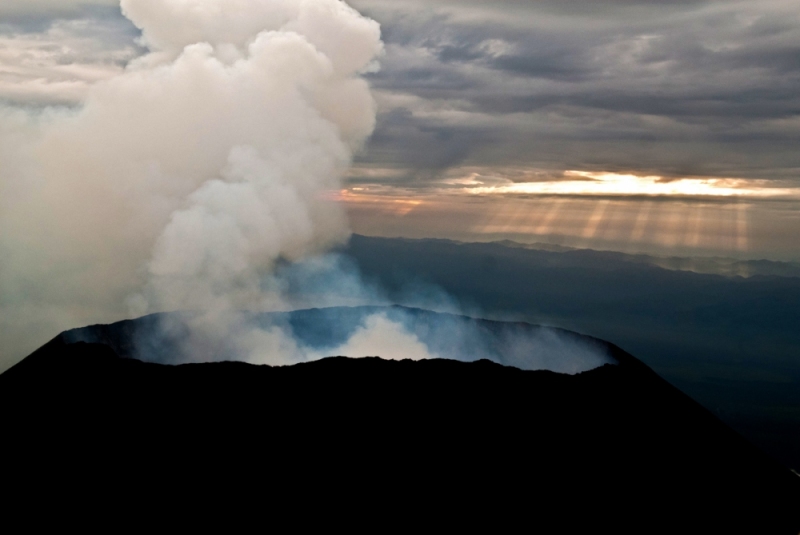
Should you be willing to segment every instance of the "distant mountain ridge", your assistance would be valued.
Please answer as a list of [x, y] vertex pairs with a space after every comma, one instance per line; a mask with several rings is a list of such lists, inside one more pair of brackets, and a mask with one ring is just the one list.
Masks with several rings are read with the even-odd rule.
[[[504, 240], [481, 242], [467, 242], [445, 239], [416, 239], [394, 238], [400, 240], [427, 242], [438, 242], [454, 244], [480, 243], [500, 245], [504, 247], [556, 253], [580, 253], [610, 259], [619, 262], [627, 262], [652, 266], [673, 271], [685, 271], [695, 273], [747, 278], [758, 276], [771, 276], [800, 278], [800, 262], [793, 262], [762, 259], [750, 259], [746, 260], [716, 256], [697, 256], [693, 257], [677, 256], [659, 256], [640, 253], [626, 253], [620, 251], [573, 247], [541, 242], [524, 243], [511, 240]], [[355, 235], [359, 238], [368, 238], [370, 237]]]

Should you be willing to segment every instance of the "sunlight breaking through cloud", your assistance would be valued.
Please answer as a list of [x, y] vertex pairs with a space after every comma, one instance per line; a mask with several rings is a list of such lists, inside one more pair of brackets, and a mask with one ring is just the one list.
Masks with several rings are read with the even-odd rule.
[[556, 180], [486, 185], [479, 177], [473, 177], [468, 181], [462, 181], [465, 192], [472, 194], [547, 194], [570, 195], [653, 195], [676, 196], [744, 196], [759, 197], [796, 196], [800, 195], [800, 188], [780, 188], [764, 187], [759, 181], [730, 178], [683, 178], [672, 180], [667, 180], [659, 176], [642, 176], [604, 172], [593, 172], [569, 170], [564, 172], [564, 180]]
[[465, 241], [511, 240], [522, 243], [543, 243], [561, 246], [614, 250], [631, 253], [728, 256], [733, 257], [762, 258], [766, 255], [793, 261], [797, 260], [796, 234], [800, 226], [800, 203], [794, 198], [762, 196], [659, 195], [473, 195], [455, 192], [445, 195], [435, 192], [418, 192], [378, 186], [338, 194], [337, 199], [344, 204], [356, 233], [376, 236], [418, 238], [444, 238]]

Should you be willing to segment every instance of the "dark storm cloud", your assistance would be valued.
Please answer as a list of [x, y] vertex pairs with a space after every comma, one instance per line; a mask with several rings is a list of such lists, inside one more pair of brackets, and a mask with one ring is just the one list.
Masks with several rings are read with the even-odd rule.
[[497, 136], [489, 130], [456, 125], [452, 126], [439, 125], [433, 122], [415, 120], [411, 110], [404, 108], [395, 108], [382, 115], [379, 127], [373, 135], [369, 143], [369, 150], [361, 157], [361, 163], [379, 166], [395, 162], [408, 156], [414, 158], [413, 165], [407, 165], [407, 172], [403, 175], [407, 181], [416, 181], [434, 178], [441, 172], [451, 167], [459, 165], [469, 158], [474, 146], [491, 146]]
[[687, 1], [683, 2], [627, 1], [572, 2], [528, 1], [403, 3], [375, 0], [355, 3], [382, 23], [387, 47], [382, 70], [371, 77], [382, 107], [377, 130], [366, 154], [370, 165], [387, 164], [412, 168], [411, 176], [435, 176], [439, 170], [454, 165], [528, 165], [539, 168], [629, 170], [668, 175], [700, 173], [789, 180], [800, 167], [800, 156], [796, 148], [800, 130], [800, 6], [790, 2]]

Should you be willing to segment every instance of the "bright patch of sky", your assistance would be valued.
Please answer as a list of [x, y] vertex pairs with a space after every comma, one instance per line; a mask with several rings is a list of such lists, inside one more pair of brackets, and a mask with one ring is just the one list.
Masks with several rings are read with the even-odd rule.
[[564, 180], [528, 182], [499, 185], [486, 185], [477, 177], [470, 177], [462, 182], [465, 191], [471, 194], [513, 194], [610, 195], [615, 196], [624, 195], [673, 196], [683, 195], [692, 196], [753, 196], [758, 197], [795, 196], [800, 198], [800, 188], [778, 188], [760, 187], [759, 182], [742, 179], [716, 178], [683, 178], [668, 180], [658, 176], [639, 176], [628, 174], [583, 172], [567, 170], [564, 174]]

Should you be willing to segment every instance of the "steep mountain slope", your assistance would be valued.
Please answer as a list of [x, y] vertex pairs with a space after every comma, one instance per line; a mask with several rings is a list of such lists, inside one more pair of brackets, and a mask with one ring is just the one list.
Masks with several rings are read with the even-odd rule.
[[300, 496], [310, 506], [373, 508], [398, 518], [495, 529], [521, 524], [550, 533], [602, 527], [628, 533], [781, 533], [796, 535], [800, 529], [800, 479], [761, 453], [709, 413], [620, 349], [607, 345], [617, 363], [574, 375], [522, 370], [486, 361], [462, 362], [440, 359], [415, 362], [336, 358], [282, 367], [256, 366], [231, 362], [168, 366], [121, 358], [108, 345], [66, 341], [58, 337], [0, 377], [0, 405], [6, 410], [4, 452], [6, 478], [13, 474], [36, 488], [53, 479], [100, 481], [116, 492], [132, 478], [212, 490], [256, 483], [256, 493]]

